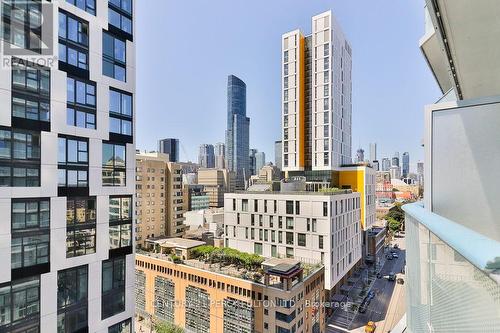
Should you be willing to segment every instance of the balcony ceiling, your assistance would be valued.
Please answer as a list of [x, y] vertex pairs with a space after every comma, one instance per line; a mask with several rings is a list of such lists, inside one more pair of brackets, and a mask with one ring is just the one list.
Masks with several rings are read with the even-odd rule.
[[463, 99], [500, 95], [500, 1], [496, 0], [434, 0], [439, 8], [434, 7], [433, 22], [436, 23], [436, 11], [439, 10], [445, 35], [441, 37], [447, 39], [452, 58], [455, 65], [457, 76]]

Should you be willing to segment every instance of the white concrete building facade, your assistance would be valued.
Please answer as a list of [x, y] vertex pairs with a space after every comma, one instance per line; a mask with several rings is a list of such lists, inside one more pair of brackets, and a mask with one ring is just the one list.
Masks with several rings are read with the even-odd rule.
[[343, 278], [346, 273], [356, 265], [361, 258], [362, 244], [362, 234], [360, 226], [360, 194], [349, 191], [344, 191], [337, 194], [331, 194], [308, 192], [283, 193], [275, 192], [257, 192], [229, 193], [225, 194], [224, 217], [225, 246], [245, 252], [254, 253], [267, 257], [290, 257], [314, 263], [321, 262], [325, 265], [325, 288], [330, 290]]
[[282, 113], [283, 171], [331, 170], [342, 165], [351, 163], [352, 135], [352, 84], [351, 80], [352, 62], [352, 50], [341, 29], [331, 12], [331, 10], [312, 17], [312, 34], [305, 37], [299, 29], [283, 34], [282, 39]]
[[[0, 179], [0, 260], [2, 267], [0, 275], [0, 332], [133, 332], [134, 296], [133, 216], [132, 211], [135, 186], [135, 107], [135, 51], [132, 0], [68, 1], [33, 1], [3, 2], [2, 27], [10, 27], [10, 33], [4, 36], [1, 56], [3, 65], [0, 69]], [[52, 46], [53, 53], [44, 54], [46, 46]], [[42, 57], [51, 58], [52, 62], [39, 61]]]

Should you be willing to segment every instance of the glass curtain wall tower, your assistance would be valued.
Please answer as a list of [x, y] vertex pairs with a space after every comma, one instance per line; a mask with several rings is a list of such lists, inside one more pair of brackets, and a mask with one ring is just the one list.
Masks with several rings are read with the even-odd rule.
[[250, 177], [249, 166], [249, 130], [250, 120], [246, 115], [246, 84], [240, 79], [233, 75], [229, 75], [227, 87], [227, 119], [226, 142], [226, 158], [227, 168], [231, 171], [235, 172], [236, 176], [236, 189], [244, 189], [246, 180]]

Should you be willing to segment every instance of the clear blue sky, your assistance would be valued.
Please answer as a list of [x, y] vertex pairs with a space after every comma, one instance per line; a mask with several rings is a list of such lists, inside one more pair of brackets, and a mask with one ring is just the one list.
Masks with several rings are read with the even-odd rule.
[[424, 155], [420, 145], [423, 134], [423, 107], [433, 102], [441, 95], [418, 47], [418, 42], [424, 31], [424, 0], [399, 1], [333, 0], [254, 0], [250, 1], [236, 0], [141, 0], [136, 2], [137, 81], [137, 149], [156, 149], [156, 140], [166, 137], [179, 138], [185, 152], [181, 148], [181, 159], [197, 161], [198, 144], [223, 142], [226, 123], [226, 82], [228, 74], [235, 74], [247, 83], [247, 115], [251, 118], [250, 133], [250, 146], [266, 153], [266, 159], [274, 161], [274, 141], [280, 139], [280, 59], [282, 33], [299, 28], [306, 34], [310, 34], [311, 16], [330, 9], [337, 18], [353, 48], [353, 155], [360, 145], [368, 153], [368, 142], [378, 142], [378, 159], [396, 152], [410, 151], [412, 168]]

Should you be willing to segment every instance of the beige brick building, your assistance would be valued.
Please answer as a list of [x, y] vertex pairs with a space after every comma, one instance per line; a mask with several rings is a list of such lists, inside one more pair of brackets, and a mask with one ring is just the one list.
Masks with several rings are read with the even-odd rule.
[[216, 208], [224, 206], [224, 193], [229, 193], [234, 192], [235, 188], [235, 174], [225, 169], [198, 169], [198, 184], [204, 186], [204, 191], [208, 194], [209, 198], [209, 204], [210, 208]]
[[183, 235], [185, 227], [183, 213], [184, 213], [182, 183], [182, 170], [180, 164], [173, 162], [169, 162], [168, 155], [155, 152], [150, 153], [140, 153], [136, 155], [136, 216], [137, 220], [136, 233], [136, 246], [144, 247], [144, 241], [148, 238], [163, 236], [179, 237]]

